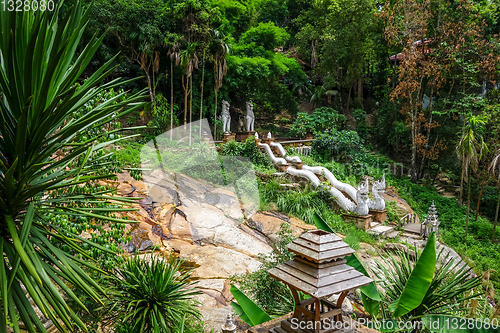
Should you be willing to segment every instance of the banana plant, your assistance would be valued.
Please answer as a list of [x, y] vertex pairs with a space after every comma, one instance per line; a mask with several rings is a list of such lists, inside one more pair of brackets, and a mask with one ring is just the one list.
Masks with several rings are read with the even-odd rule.
[[236, 313], [240, 314], [240, 318], [251, 327], [259, 325], [272, 319], [270, 316], [235, 286], [232, 283], [231, 286], [230, 291], [233, 296], [237, 302], [231, 302], [231, 306], [232, 306]]
[[[112, 176], [107, 174], [96, 175], [96, 152], [121, 139], [96, 143], [98, 136], [82, 142], [75, 142], [75, 136], [93, 126], [103, 126], [110, 120], [143, 107], [145, 95], [143, 91], [126, 98], [124, 94], [117, 94], [77, 119], [73, 115], [102, 91], [125, 83], [118, 80], [102, 81], [116, 69], [110, 66], [114, 58], [93, 73], [82, 84], [76, 84], [105, 36], [95, 36], [77, 54], [77, 49], [89, 18], [89, 9], [84, 9], [77, 0], [65, 17], [59, 20], [59, 12], [18, 12], [0, 11], [0, 251], [2, 258], [0, 265], [0, 333], [6, 332], [7, 322], [11, 323], [15, 332], [20, 332], [19, 319], [30, 333], [47, 332], [29, 299], [38, 307], [43, 315], [52, 321], [61, 332], [72, 331], [77, 327], [85, 330], [85, 325], [68, 305], [68, 298], [85, 309], [84, 304], [73, 291], [78, 288], [95, 301], [102, 303], [105, 292], [82, 268], [100, 271], [90, 261], [91, 257], [83, 248], [84, 243], [108, 252], [107, 248], [95, 244], [53, 223], [47, 214], [59, 214], [90, 217], [98, 223], [105, 220], [119, 222], [123, 221], [110, 215], [114, 208], [92, 209], [88, 203], [98, 201], [117, 204], [132, 203], [132, 199], [115, 197], [104, 191], [83, 195], [73, 194], [72, 188], [80, 184]], [[62, 251], [66, 246], [79, 256]]]
[[[382, 327], [398, 327], [395, 318], [402, 318], [407, 321], [421, 320], [431, 332], [453, 333], [464, 332], [498, 332], [497, 328], [490, 324], [478, 322], [473, 328], [454, 326], [449, 323], [469, 323], [471, 319], [450, 316], [449, 314], [461, 310], [458, 304], [480, 295], [463, 296], [464, 292], [472, 290], [480, 285], [480, 278], [467, 279], [472, 269], [459, 269], [459, 264], [452, 259], [444, 258], [445, 263], [436, 269], [437, 260], [443, 253], [436, 253], [436, 233], [431, 233], [424, 249], [418, 257], [414, 266], [412, 268], [409, 252], [401, 253], [398, 259], [391, 255], [391, 260], [384, 259], [386, 265], [376, 262], [377, 268], [374, 272], [385, 290], [384, 296], [379, 293], [375, 282], [360, 288], [363, 304], [366, 311], [376, 318], [381, 308], [383, 317], [382, 321], [393, 325], [382, 325]], [[366, 270], [354, 254], [346, 258], [348, 264], [367, 276]], [[318, 228], [328, 232], [334, 232], [317, 212], [314, 216], [315, 223]], [[382, 332], [393, 332], [398, 330], [393, 328], [387, 330], [376, 327]], [[387, 308], [390, 313], [385, 312], [384, 304], [388, 304]], [[390, 269], [385, 267], [395, 267]]]

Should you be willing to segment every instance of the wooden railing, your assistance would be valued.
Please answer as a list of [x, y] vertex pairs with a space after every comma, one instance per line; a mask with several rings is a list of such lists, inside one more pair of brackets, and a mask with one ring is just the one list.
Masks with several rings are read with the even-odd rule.
[[[406, 215], [399, 220], [398, 226], [401, 230], [405, 224], [413, 223], [417, 223], [417, 214], [413, 213], [412, 215], [411, 213]], [[420, 229], [420, 235], [423, 235], [425, 227], [423, 224], [421, 224]]]

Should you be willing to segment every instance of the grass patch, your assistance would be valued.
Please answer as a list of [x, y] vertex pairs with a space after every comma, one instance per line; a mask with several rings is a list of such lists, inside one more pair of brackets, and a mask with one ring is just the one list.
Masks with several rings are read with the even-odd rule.
[[138, 143], [133, 141], [127, 141], [120, 146], [112, 150], [118, 163], [122, 167], [139, 168], [141, 165], [141, 161], [140, 154], [143, 144]]

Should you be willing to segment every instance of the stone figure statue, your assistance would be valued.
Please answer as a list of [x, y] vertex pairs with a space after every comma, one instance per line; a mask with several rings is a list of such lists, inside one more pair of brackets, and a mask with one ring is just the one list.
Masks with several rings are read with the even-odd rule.
[[255, 117], [253, 111], [253, 103], [251, 102], [246, 102], [246, 126], [247, 132], [253, 132], [254, 130], [254, 123]]
[[230, 127], [231, 119], [229, 111], [230, 104], [226, 100], [222, 101], [222, 111], [221, 116], [223, 124], [223, 132], [226, 133], [230, 133]]
[[243, 119], [238, 119], [238, 123], [236, 129], [237, 132], [244, 132], [246, 127]]
[[267, 137], [267, 139], [271, 139], [272, 137], [270, 132], [268, 132]]

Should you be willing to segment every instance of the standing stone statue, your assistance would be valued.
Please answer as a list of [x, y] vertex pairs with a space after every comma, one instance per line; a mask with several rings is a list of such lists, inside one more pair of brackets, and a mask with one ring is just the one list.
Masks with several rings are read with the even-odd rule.
[[222, 111], [221, 116], [223, 124], [223, 133], [230, 133], [230, 127], [231, 119], [229, 111], [230, 104], [226, 100], [222, 101]]
[[254, 123], [255, 117], [253, 111], [253, 103], [251, 102], [246, 102], [246, 122], [247, 132], [253, 132], [254, 130]]

